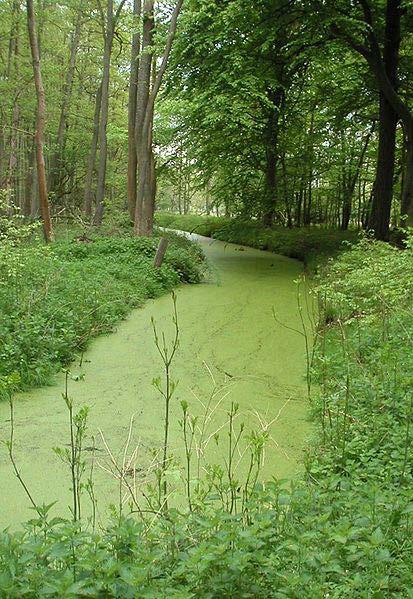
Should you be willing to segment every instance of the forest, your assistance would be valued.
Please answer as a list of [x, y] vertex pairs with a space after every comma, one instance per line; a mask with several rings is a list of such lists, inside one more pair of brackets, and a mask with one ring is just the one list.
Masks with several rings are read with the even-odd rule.
[[413, 457], [412, 448], [413, 386], [413, 2], [407, 0], [145, 0], [0, 0], [0, 597], [190, 597], [359, 598], [413, 597]]

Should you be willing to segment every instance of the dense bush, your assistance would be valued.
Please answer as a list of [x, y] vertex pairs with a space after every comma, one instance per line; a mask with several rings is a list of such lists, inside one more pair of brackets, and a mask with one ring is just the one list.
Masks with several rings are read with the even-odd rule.
[[79, 596], [213, 598], [228, 597], [325, 598], [413, 597], [413, 459], [411, 441], [413, 363], [411, 359], [413, 334], [412, 289], [413, 250], [397, 251], [382, 243], [363, 241], [328, 266], [319, 288], [321, 309], [314, 374], [318, 384], [313, 393], [313, 410], [318, 429], [317, 441], [307, 455], [305, 480], [291, 487], [274, 482], [259, 486], [243, 512], [235, 515], [214, 507], [212, 498], [191, 513], [173, 511], [146, 522], [130, 518], [118, 519], [102, 533], [81, 532], [71, 523], [51, 523], [47, 533], [31, 524], [25, 532], [0, 536], [0, 593], [7, 597], [74, 597]]
[[160, 226], [189, 231], [212, 237], [224, 241], [270, 251], [301, 260], [307, 264], [312, 263], [315, 259], [319, 260], [322, 256], [331, 256], [343, 248], [343, 242], [354, 242], [359, 238], [356, 231], [345, 231], [315, 227], [288, 229], [284, 227], [265, 228], [258, 222], [192, 215], [176, 215], [160, 213], [156, 215], [157, 222]]
[[25, 243], [19, 245], [3, 243], [0, 250], [0, 376], [18, 372], [22, 387], [43, 384], [48, 381], [51, 374], [74, 358], [75, 354], [84, 350], [90, 338], [102, 332], [110, 331], [115, 323], [133, 308], [141, 306], [145, 299], [155, 297], [170, 290], [180, 282], [200, 282], [203, 270], [203, 258], [199, 249], [185, 239], [172, 235], [164, 263], [160, 270], [151, 266], [159, 239], [117, 238], [98, 238], [90, 242], [76, 241], [57, 242], [50, 247]]
[[156, 224], [159, 226], [173, 229], [177, 229], [202, 235], [212, 237], [214, 233], [227, 225], [231, 222], [230, 219], [223, 217], [205, 216], [190, 214], [180, 215], [169, 213], [156, 213], [155, 218]]

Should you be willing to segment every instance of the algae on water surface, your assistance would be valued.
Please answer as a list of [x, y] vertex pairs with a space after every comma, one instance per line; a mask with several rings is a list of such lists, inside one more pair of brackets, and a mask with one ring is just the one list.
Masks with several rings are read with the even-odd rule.
[[[293, 330], [301, 328], [297, 299], [297, 279], [303, 270], [301, 264], [293, 260], [265, 252], [199, 238], [211, 266], [211, 274], [205, 283], [195, 286], [181, 286], [176, 294], [180, 329], [180, 345], [172, 375], [179, 383], [172, 409], [171, 451], [180, 454], [182, 447], [179, 425], [181, 399], [188, 401], [192, 412], [200, 414], [212, 387], [211, 374], [217, 382], [226, 385], [225, 398], [215, 413], [216, 424], [225, 422], [231, 400], [240, 405], [240, 420], [252, 427], [262, 422], [270, 423], [270, 437], [265, 456], [264, 477], [292, 478], [298, 470], [308, 431], [305, 379], [306, 361], [304, 338]], [[139, 443], [139, 462], [144, 468], [151, 459], [150, 449], [162, 445], [163, 402], [151, 383], [161, 372], [161, 364], [154, 344], [150, 318], [154, 317], [160, 330], [171, 331], [171, 297], [165, 296], [147, 303], [143, 309], [135, 310], [112, 334], [96, 339], [85, 356], [81, 370], [74, 364], [73, 372], [83, 371], [85, 379], [70, 381], [69, 392], [78, 407], [85, 404], [90, 406], [89, 435], [96, 438], [95, 460], [105, 465], [105, 452], [97, 429], [102, 431], [113, 452], [119, 456], [128, 432], [131, 416], [135, 415], [131, 447]], [[15, 435], [16, 457], [22, 473], [38, 503], [59, 501], [54, 510], [62, 512], [70, 502], [70, 476], [51, 449], [68, 443], [68, 421], [66, 408], [61, 396], [64, 389], [64, 374], [57, 376], [54, 385], [17, 395], [15, 405]], [[0, 451], [0, 527], [18, 524], [31, 515], [26, 498], [12, 472], [6, 450]], [[96, 494], [102, 511], [112, 502], [117, 502], [117, 485], [107, 472], [95, 465]], [[9, 432], [9, 416], [7, 403], [0, 405], [0, 439], [7, 439]], [[219, 461], [225, 449], [215, 446], [215, 456], [211, 443], [210, 462]], [[273, 319], [273, 308], [279, 322], [287, 324], [287, 329]]]

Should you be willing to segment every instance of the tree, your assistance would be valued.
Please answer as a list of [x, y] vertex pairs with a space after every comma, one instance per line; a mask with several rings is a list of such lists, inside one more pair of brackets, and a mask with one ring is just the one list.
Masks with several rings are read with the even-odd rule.
[[134, 15], [134, 31], [132, 35], [131, 50], [130, 78], [129, 83], [128, 112], [128, 167], [127, 182], [128, 204], [129, 215], [132, 223], [135, 217], [136, 197], [137, 173], [137, 145], [136, 141], [137, 113], [137, 94], [139, 65], [140, 43], [140, 21], [142, 6], [141, 0], [134, 0], [133, 17]]
[[37, 100], [36, 123], [36, 135], [35, 133], [36, 147], [37, 177], [38, 181], [40, 207], [43, 223], [44, 236], [47, 243], [53, 240], [53, 231], [51, 219], [47, 188], [47, 182], [43, 148], [43, 143], [45, 123], [45, 113], [46, 109], [45, 96], [42, 77], [35, 16], [33, 4], [33, 0], [27, 0], [27, 20], [30, 44], [33, 66], [33, 70]]
[[178, 17], [184, 0], [177, 0], [170, 20], [168, 34], [158, 73], [154, 78], [152, 89], [150, 89], [150, 78], [153, 56], [152, 44], [153, 40], [154, 20], [153, 14], [154, 4], [153, 0], [145, 0], [143, 12], [143, 22], [142, 55], [140, 63], [138, 79], [137, 115], [137, 147], [138, 185], [136, 199], [134, 231], [136, 235], [144, 236], [152, 234], [153, 226], [153, 217], [155, 205], [156, 177], [153, 150], [153, 118], [155, 103], [163, 81], [177, 28]]
[[62, 168], [64, 165], [64, 155], [67, 137], [68, 119], [68, 114], [71, 103], [76, 62], [76, 55], [78, 51], [83, 17], [81, 10], [77, 8], [76, 12], [74, 29], [71, 35], [70, 49], [69, 54], [69, 61], [63, 90], [59, 122], [54, 151], [50, 161], [50, 191], [59, 194], [60, 189]]
[[[374, 229], [376, 238], [388, 240], [393, 187], [397, 121], [401, 120], [405, 128], [406, 140], [406, 170], [402, 200], [402, 209], [407, 214], [409, 223], [413, 224], [413, 115], [399, 89], [398, 73], [402, 17], [408, 13], [401, 0], [386, 0], [384, 15], [380, 3], [358, 0], [356, 9], [358, 21], [364, 25], [358, 36], [353, 34], [354, 28], [354, 17], [351, 21], [351, 30], [343, 16], [346, 9], [335, 5], [331, 27], [332, 32], [345, 40], [348, 45], [366, 60], [376, 81], [380, 96], [379, 141], [376, 174], [369, 227]], [[379, 25], [379, 20], [384, 20], [384, 27]], [[351, 10], [348, 5], [347, 11]]]
[[107, 126], [108, 120], [109, 98], [110, 66], [111, 57], [115, 28], [121, 12], [126, 0], [121, 0], [115, 13], [113, 0], [107, 0], [106, 18], [104, 18], [102, 9], [102, 26], [104, 37], [103, 69], [101, 87], [101, 98], [100, 115], [99, 136], [100, 142], [96, 197], [96, 209], [93, 221], [96, 226], [100, 226], [102, 222], [104, 207], [107, 155]]

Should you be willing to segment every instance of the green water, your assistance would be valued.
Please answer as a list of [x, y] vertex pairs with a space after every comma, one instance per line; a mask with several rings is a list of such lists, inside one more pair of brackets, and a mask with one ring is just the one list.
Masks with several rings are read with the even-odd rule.
[[[274, 322], [273, 307], [280, 321], [293, 328], [301, 328], [297, 302], [297, 279], [303, 270], [300, 263], [277, 255], [199, 238], [211, 266], [211, 273], [202, 285], [181, 287], [176, 291], [181, 337], [173, 374], [179, 383], [172, 411], [171, 450], [179, 455], [183, 449], [179, 428], [180, 400], [187, 400], [193, 412], [199, 414], [215, 383], [224, 387], [214, 401], [222, 399], [211, 422], [210, 431], [226, 421], [231, 400], [240, 404], [239, 422], [244, 421], [248, 427], [258, 427], [260, 423], [269, 423], [270, 438], [265, 454], [264, 477], [292, 478], [299, 471], [306, 439], [309, 433], [305, 380], [306, 356], [303, 336]], [[143, 309], [136, 310], [110, 335], [100, 337], [92, 343], [81, 368], [74, 364], [72, 373], [84, 372], [84, 380], [70, 381], [69, 392], [77, 406], [87, 404], [90, 408], [89, 438], [96, 437], [94, 477], [99, 505], [99, 516], [103, 519], [109, 502], [117, 502], [118, 484], [105, 470], [109, 464], [98, 430], [102, 431], [113, 453], [121, 457], [132, 414], [134, 419], [130, 448], [139, 445], [136, 467], [144, 471], [151, 461], [151, 450], [161, 445], [162, 433], [163, 401], [152, 385], [152, 380], [161, 373], [161, 364], [154, 344], [150, 320], [153, 315], [159, 329], [171, 333], [172, 298], [166, 296], [147, 303]], [[15, 455], [22, 473], [38, 503], [58, 501], [53, 513], [65, 513], [70, 499], [69, 473], [52, 451], [52, 447], [68, 444], [67, 411], [61, 396], [64, 389], [64, 374], [56, 376], [55, 385], [18, 395], [15, 406]], [[11, 524], [15, 526], [32, 514], [25, 496], [12, 472], [5, 448], [0, 449], [0, 528]], [[9, 432], [9, 407], [3, 403], [0, 407], [0, 440], [7, 440]], [[208, 459], [220, 461], [223, 450], [210, 443]]]

